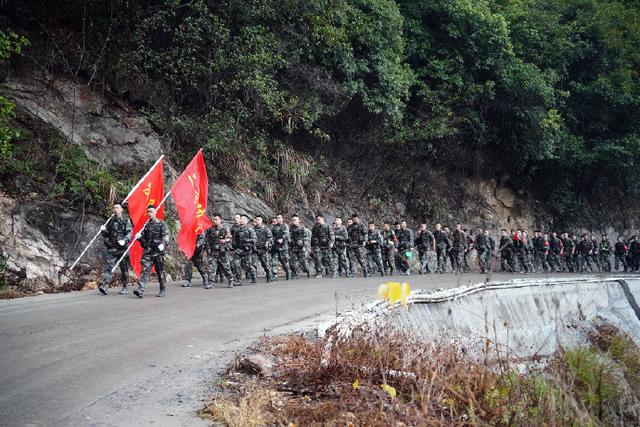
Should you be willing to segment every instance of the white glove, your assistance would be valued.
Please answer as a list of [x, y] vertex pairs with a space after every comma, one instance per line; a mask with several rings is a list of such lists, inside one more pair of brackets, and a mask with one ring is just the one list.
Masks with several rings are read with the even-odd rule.
[[163, 244], [159, 244], [158, 246], [158, 250], [160, 251], [164, 251], [165, 245]]
[[141, 232], [137, 232], [135, 236], [136, 240], [139, 240], [140, 239], [142, 235]]
[[122, 240], [118, 240], [118, 244], [121, 246], [125, 246], [126, 241], [123, 238]]
[[106, 230], [106, 226], [105, 225], [101, 225], [100, 227], [100, 231], [104, 231]]

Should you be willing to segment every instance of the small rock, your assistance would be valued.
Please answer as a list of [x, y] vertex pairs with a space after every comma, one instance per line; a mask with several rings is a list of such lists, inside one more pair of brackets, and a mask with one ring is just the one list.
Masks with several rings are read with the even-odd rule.
[[264, 355], [258, 354], [254, 354], [239, 359], [237, 371], [244, 372], [250, 374], [255, 374], [268, 377], [268, 376], [272, 376], [275, 362], [272, 358]]

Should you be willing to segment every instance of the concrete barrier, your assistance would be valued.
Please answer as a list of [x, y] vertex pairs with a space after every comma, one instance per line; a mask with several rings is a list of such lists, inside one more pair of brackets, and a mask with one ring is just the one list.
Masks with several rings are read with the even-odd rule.
[[452, 340], [476, 352], [486, 346], [494, 356], [498, 353], [522, 357], [552, 354], [561, 345], [578, 345], [586, 342], [586, 330], [593, 326], [594, 322], [607, 322], [613, 324], [640, 342], [640, 279], [636, 276], [611, 278], [582, 278], [519, 280], [479, 284], [451, 289], [431, 291], [417, 291], [411, 294], [407, 308], [399, 305], [391, 307], [385, 302], [379, 301], [338, 320], [333, 329], [338, 337], [344, 337], [362, 330], [376, 330], [392, 327], [414, 335], [424, 340]]

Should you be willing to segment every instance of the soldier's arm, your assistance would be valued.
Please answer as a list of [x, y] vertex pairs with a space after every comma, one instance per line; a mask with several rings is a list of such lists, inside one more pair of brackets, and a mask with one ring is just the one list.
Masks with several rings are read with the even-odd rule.
[[266, 242], [268, 247], [270, 247], [272, 246], [274, 242], [273, 235], [272, 231], [267, 227], [266, 228], [267, 239]]
[[168, 244], [170, 240], [170, 236], [168, 226], [167, 227], [166, 222], [163, 221], [162, 224], [162, 241], [164, 244]]
[[127, 243], [131, 241], [132, 239], [132, 230], [133, 228], [131, 220], [128, 217], [127, 219], [125, 229], [125, 239]]

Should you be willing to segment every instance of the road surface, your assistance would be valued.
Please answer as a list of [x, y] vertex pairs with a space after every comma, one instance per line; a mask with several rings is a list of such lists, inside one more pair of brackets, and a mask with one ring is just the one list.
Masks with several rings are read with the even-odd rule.
[[[114, 288], [108, 296], [100, 296], [95, 290], [0, 301], [0, 426], [50, 425], [54, 426], [131, 425], [207, 425], [195, 416], [195, 412], [209, 396], [217, 373], [250, 344], [265, 334], [311, 329], [319, 322], [374, 300], [380, 277], [365, 279], [300, 279], [269, 284], [261, 283], [232, 289], [220, 288], [205, 290], [195, 282], [194, 288], [182, 289], [178, 283], [169, 283], [167, 298], [156, 298], [157, 286], [150, 286], [143, 301], [132, 295], [120, 296]], [[484, 281], [487, 277], [474, 274], [455, 274], [393, 277], [397, 281], [408, 281], [415, 290], [451, 287]], [[494, 275], [493, 280], [505, 280], [515, 276]]]

